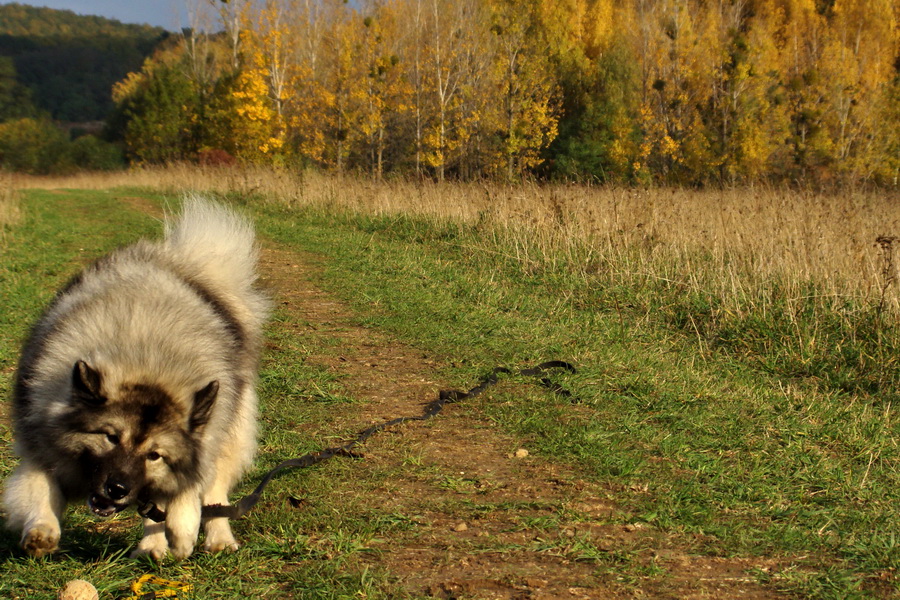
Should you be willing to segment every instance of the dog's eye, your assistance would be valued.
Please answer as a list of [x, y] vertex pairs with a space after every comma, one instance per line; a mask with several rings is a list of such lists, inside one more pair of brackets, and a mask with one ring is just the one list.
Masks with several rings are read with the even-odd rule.
[[160, 460], [162, 457], [158, 452], [152, 451], [147, 454], [147, 460], [154, 462]]
[[111, 433], [106, 433], [106, 437], [109, 442], [114, 445], [118, 445], [120, 443], [120, 439], [118, 435]]

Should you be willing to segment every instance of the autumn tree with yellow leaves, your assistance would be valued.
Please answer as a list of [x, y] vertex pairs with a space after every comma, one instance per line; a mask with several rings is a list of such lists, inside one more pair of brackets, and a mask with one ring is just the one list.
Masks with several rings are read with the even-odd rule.
[[501, 99], [498, 122], [498, 130], [503, 143], [501, 148], [506, 178], [510, 180], [539, 166], [543, 161], [541, 151], [556, 137], [558, 120], [555, 83], [546, 49], [547, 38], [539, 26], [538, 15], [539, 8], [536, 2], [519, 2], [512, 0], [495, 0], [492, 4], [492, 23], [491, 30], [496, 48], [496, 57], [493, 62]]
[[234, 100], [234, 111], [237, 118], [234, 124], [235, 149], [238, 156], [256, 162], [281, 156], [285, 149], [286, 128], [285, 119], [285, 104], [290, 93], [288, 82], [292, 76], [294, 63], [289, 43], [292, 38], [285, 6], [273, 0], [267, 0], [261, 5], [244, 15], [245, 23], [240, 35], [242, 52], [242, 58], [231, 93]]
[[498, 177], [509, 180], [531, 175], [603, 181], [703, 184], [757, 181], [869, 182], [895, 186], [900, 175], [900, 6], [891, 0], [519, 0], [377, 0], [352, 4], [337, 0], [196, 0], [216, 26], [188, 30], [117, 87], [119, 129], [136, 161], [184, 160], [217, 147], [247, 161], [358, 171], [380, 177], [389, 172], [436, 178]]

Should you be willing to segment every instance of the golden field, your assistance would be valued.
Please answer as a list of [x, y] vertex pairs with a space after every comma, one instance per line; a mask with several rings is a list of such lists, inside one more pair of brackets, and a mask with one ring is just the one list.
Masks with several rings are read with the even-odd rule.
[[[891, 236], [900, 236], [900, 194], [896, 191], [853, 191], [826, 193], [760, 186], [731, 189], [637, 188], [527, 183], [520, 184], [383, 181], [313, 172], [291, 173], [263, 168], [203, 168], [191, 165], [176, 165], [163, 168], [138, 168], [123, 172], [51, 177], [15, 176], [4, 180], [4, 187], [103, 189], [125, 187], [152, 188], [172, 195], [188, 190], [249, 196], [288, 206], [347, 210], [366, 214], [419, 216], [482, 227], [486, 236], [504, 238], [504, 246], [524, 268], [552, 266], [589, 272], [613, 270], [628, 278], [661, 278], [691, 289], [716, 289], [727, 307], [729, 298], [748, 300], [776, 281], [781, 293], [808, 294], [807, 282], [816, 282], [819, 293], [878, 303], [898, 311], [896, 242], [891, 243]], [[0, 224], [15, 215], [14, 201], [0, 201]], [[879, 236], [887, 236], [887, 243], [877, 244]]]

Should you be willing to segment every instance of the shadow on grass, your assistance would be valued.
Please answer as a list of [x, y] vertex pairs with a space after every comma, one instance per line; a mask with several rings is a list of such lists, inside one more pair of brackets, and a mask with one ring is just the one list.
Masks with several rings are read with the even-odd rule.
[[57, 562], [72, 561], [78, 563], [91, 563], [101, 560], [114, 560], [122, 555], [127, 556], [134, 544], [134, 537], [127, 535], [127, 530], [123, 532], [113, 531], [93, 531], [82, 524], [64, 525], [59, 550], [50, 556], [39, 559], [34, 559], [26, 555], [19, 545], [19, 534], [6, 528], [4, 523], [4, 527], [0, 528], [0, 573], [4, 570], [5, 565], [30, 561], [46, 561]]

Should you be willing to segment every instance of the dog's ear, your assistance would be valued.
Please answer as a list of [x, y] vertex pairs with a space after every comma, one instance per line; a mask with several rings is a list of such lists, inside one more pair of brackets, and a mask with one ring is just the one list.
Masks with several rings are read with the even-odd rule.
[[203, 426], [208, 422], [212, 408], [217, 397], [219, 386], [218, 382], [214, 380], [202, 389], [194, 394], [194, 401], [190, 421], [190, 429], [193, 431]]
[[100, 406], [106, 403], [106, 398], [102, 395], [101, 390], [102, 379], [100, 373], [81, 359], [74, 364], [72, 375], [72, 397], [74, 402], [80, 402], [92, 406]]

